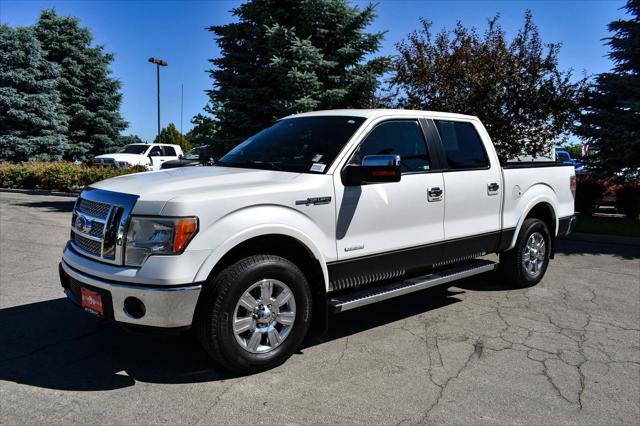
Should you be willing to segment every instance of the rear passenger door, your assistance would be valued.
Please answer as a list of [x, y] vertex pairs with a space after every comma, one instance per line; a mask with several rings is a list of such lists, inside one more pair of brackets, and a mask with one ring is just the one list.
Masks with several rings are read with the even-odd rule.
[[446, 241], [459, 239], [464, 240], [459, 243], [461, 250], [451, 250], [451, 254], [479, 254], [490, 251], [499, 238], [502, 189], [501, 185], [501, 168], [496, 164], [492, 165], [480, 135], [472, 122], [436, 119], [434, 123], [441, 142], [445, 165], [443, 172], [445, 209], [444, 220], [444, 237]]

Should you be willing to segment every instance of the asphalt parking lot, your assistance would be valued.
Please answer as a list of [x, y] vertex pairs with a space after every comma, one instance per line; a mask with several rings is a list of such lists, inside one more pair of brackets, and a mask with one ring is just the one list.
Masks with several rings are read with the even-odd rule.
[[190, 336], [168, 337], [137, 335], [95, 320], [65, 300], [57, 277], [57, 264], [68, 233], [73, 198], [0, 193], [0, 424], [48, 423], [186, 424], [367, 423], [396, 424], [435, 423], [472, 424], [640, 424], [640, 246], [560, 241], [555, 259], [541, 284], [529, 289], [510, 290], [492, 275], [477, 277], [333, 316], [327, 335], [310, 337], [300, 352], [279, 368], [254, 376], [234, 377], [216, 368]]

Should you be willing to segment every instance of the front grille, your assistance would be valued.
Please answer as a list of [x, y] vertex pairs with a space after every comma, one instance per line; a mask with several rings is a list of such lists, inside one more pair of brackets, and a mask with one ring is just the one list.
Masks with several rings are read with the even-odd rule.
[[94, 256], [101, 256], [101, 243], [81, 236], [82, 235], [74, 234], [73, 239], [74, 243], [81, 249], [86, 252]]
[[114, 159], [94, 159], [93, 162], [93, 166], [96, 167], [116, 167], [117, 163]]
[[106, 263], [117, 264], [123, 264], [123, 241], [126, 234], [126, 225], [134, 205], [138, 197], [134, 195], [117, 193], [90, 188], [83, 192], [77, 201], [72, 215], [71, 232], [71, 245], [78, 253]]
[[[105, 227], [104, 223], [94, 220], [91, 223], [91, 227], [88, 233], [88, 234], [92, 236], [101, 238], [103, 237], [104, 227]], [[76, 220], [78, 215], [75, 212], [72, 216], [72, 221], [70, 226], [75, 227]]]
[[89, 233], [93, 236], [102, 238], [103, 235], [104, 225], [103, 223], [94, 221], [92, 225], [91, 229]]
[[91, 201], [81, 198], [79, 198], [76, 207], [76, 211], [83, 213], [102, 219], [106, 218], [108, 213], [111, 206], [107, 204], [99, 202]]

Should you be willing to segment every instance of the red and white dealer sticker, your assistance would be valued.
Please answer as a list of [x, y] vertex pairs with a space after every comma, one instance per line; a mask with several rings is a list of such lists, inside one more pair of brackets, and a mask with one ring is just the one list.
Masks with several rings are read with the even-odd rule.
[[87, 289], [81, 286], [81, 307], [85, 310], [93, 314], [103, 317], [104, 313], [102, 301], [102, 295], [96, 292]]

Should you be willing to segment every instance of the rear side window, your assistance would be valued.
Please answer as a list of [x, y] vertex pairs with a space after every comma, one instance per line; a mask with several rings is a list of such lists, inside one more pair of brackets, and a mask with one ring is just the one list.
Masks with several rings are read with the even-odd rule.
[[458, 122], [452, 121], [434, 120], [440, 136], [445, 152], [448, 165], [451, 169], [462, 169], [488, 167], [489, 163], [483, 144], [477, 132], [472, 124], [467, 122]]
[[402, 172], [413, 172], [430, 170], [430, 163], [424, 138], [420, 127], [417, 121], [411, 120], [397, 120], [384, 122], [375, 127], [362, 143], [358, 151], [352, 159], [351, 164], [360, 164], [363, 157], [370, 155], [383, 155], [396, 154], [401, 156], [401, 162]]
[[174, 148], [175, 147], [167, 146], [162, 147], [164, 148], [165, 156], [177, 156], [176, 152]]

